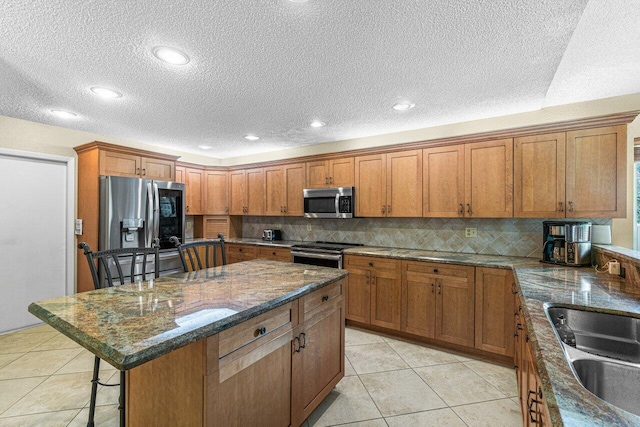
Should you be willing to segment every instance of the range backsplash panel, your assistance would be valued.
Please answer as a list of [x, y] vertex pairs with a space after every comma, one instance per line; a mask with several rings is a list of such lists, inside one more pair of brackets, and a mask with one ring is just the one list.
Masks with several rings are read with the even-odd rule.
[[[263, 229], [270, 228], [281, 229], [284, 240], [315, 241], [319, 240], [340, 242], [361, 243], [365, 245], [466, 253], [531, 257], [540, 259], [542, 252], [542, 222], [547, 219], [519, 219], [515, 218], [501, 219], [431, 218], [365, 218], [343, 219], [313, 219], [286, 217], [263, 217], [245, 216], [243, 220], [243, 238], [261, 238]], [[465, 238], [465, 229], [471, 227], [477, 228], [477, 237]], [[587, 219], [594, 224], [611, 225], [611, 219]]]

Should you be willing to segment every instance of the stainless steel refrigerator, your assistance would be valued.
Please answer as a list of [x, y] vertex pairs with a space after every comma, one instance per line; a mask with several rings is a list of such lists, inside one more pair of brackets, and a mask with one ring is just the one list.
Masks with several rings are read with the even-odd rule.
[[169, 240], [170, 236], [177, 236], [183, 243], [185, 223], [185, 185], [181, 183], [112, 176], [100, 176], [100, 215], [99, 250], [133, 247], [150, 247], [154, 244], [160, 244], [160, 267], [161, 275], [182, 271], [182, 265], [177, 250]]

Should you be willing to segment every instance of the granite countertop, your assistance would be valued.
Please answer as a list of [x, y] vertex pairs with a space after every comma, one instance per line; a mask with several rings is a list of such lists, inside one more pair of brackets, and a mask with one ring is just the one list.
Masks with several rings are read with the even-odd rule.
[[193, 342], [217, 333], [347, 276], [346, 270], [264, 260], [253, 260], [189, 273], [179, 273], [153, 280], [82, 293], [33, 303], [29, 307], [29, 311], [36, 316], [120, 370], [127, 370]]
[[296, 244], [300, 244], [305, 243], [301, 241], [281, 240], [266, 241], [258, 238], [227, 238], [224, 243], [234, 243], [251, 245], [258, 246], [266, 246], [275, 247], [290, 248]]
[[531, 258], [476, 254], [407, 249], [363, 246], [351, 248], [344, 251], [344, 255], [356, 255], [419, 261], [423, 261], [443, 263], [482, 267], [511, 269], [521, 267], [539, 267], [543, 265], [536, 259]]
[[564, 356], [562, 348], [544, 311], [544, 304], [583, 306], [591, 310], [629, 315], [640, 318], [640, 295], [628, 288], [623, 279], [604, 273], [598, 274], [591, 268], [576, 268], [548, 267], [544, 268], [515, 268], [514, 272], [526, 322], [529, 328], [530, 341], [553, 426], [640, 426], [640, 417], [620, 409], [596, 397], [585, 389], [574, 376]]

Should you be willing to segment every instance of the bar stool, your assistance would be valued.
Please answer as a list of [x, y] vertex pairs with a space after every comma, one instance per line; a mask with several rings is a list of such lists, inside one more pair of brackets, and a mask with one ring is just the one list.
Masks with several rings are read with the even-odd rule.
[[[184, 271], [187, 272], [209, 268], [218, 266], [218, 249], [220, 252], [220, 261], [221, 265], [227, 265], [224, 243], [224, 235], [218, 234], [219, 240], [203, 240], [185, 243], [181, 244], [176, 236], [172, 236], [169, 240], [176, 245], [183, 265]], [[204, 264], [201, 256], [204, 255]]]

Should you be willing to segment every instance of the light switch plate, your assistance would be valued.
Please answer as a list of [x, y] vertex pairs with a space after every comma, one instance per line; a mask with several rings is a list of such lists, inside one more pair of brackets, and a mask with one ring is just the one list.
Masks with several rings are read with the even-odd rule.
[[76, 219], [75, 222], [75, 235], [82, 235], [83, 233], [83, 220], [81, 219]]
[[477, 228], [475, 227], [467, 227], [469, 228], [465, 228], [465, 236], [468, 238], [477, 237]]

